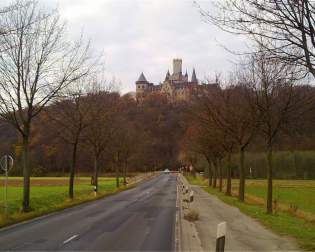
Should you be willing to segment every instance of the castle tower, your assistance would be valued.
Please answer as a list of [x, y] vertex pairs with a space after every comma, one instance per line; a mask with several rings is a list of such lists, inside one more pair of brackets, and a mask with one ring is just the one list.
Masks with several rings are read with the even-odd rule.
[[149, 82], [148, 82], [143, 73], [143, 71], [136, 82], [136, 94], [137, 98], [143, 98], [144, 96], [144, 92], [147, 90]]
[[179, 75], [183, 74], [182, 73], [182, 59], [173, 59], [173, 74], [176, 75], [178, 74]]
[[171, 76], [171, 80], [176, 82], [181, 81], [182, 81], [182, 60], [180, 59], [173, 59], [173, 72]]

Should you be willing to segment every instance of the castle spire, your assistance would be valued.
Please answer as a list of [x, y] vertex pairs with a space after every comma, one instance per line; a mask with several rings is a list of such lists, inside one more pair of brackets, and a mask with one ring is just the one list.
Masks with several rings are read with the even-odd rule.
[[169, 69], [166, 74], [165, 81], [169, 80], [170, 74]]
[[195, 69], [194, 67], [193, 70], [191, 81], [193, 83], [198, 83], [198, 80], [196, 76]]
[[140, 75], [138, 80], [136, 81], [139, 82], [147, 82], [147, 81], [142, 71], [141, 75]]
[[185, 77], [188, 77], [187, 68], [186, 70]]

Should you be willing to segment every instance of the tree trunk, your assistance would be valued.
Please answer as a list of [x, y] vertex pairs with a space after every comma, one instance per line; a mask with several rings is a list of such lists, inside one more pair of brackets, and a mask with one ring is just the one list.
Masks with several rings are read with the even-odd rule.
[[240, 171], [239, 178], [239, 201], [244, 202], [245, 194], [245, 169], [244, 165], [245, 153], [244, 148], [241, 148], [240, 151], [240, 166], [239, 173]]
[[212, 187], [215, 188], [216, 188], [217, 184], [217, 166], [214, 162], [213, 168], [214, 168], [213, 180]]
[[273, 198], [272, 194], [273, 194], [272, 176], [273, 168], [272, 163], [273, 165], [272, 154], [273, 154], [272, 150], [272, 146], [270, 145], [269, 144], [267, 151], [267, 181], [268, 185], [267, 190], [267, 213], [271, 214], [273, 209], [272, 208], [272, 202]]
[[119, 188], [120, 187], [119, 178], [119, 169], [117, 163], [115, 166], [116, 180], [116, 188]]
[[218, 163], [219, 173], [219, 191], [222, 192], [223, 183], [223, 179], [222, 168], [221, 160], [220, 159]]
[[212, 182], [213, 174], [211, 163], [209, 163], [209, 171], [208, 184], [210, 188], [212, 186]]
[[29, 155], [29, 135], [27, 132], [25, 136], [23, 136], [23, 175], [24, 179], [23, 186], [23, 212], [26, 212], [30, 211], [30, 174]]
[[228, 158], [227, 162], [228, 160], [227, 167], [227, 180], [226, 195], [231, 196], [231, 153], [228, 153]]
[[94, 157], [94, 180], [95, 192], [98, 192], [98, 158], [96, 154]]
[[124, 164], [124, 173], [123, 182], [126, 187], [127, 184], [127, 179], [126, 181], [127, 173], [127, 161], [125, 161]]
[[211, 187], [212, 185], [212, 174], [213, 176], [211, 161], [209, 160], [211, 159], [206, 156], [206, 159], [208, 163], [208, 186]]
[[77, 144], [76, 142], [73, 146], [72, 157], [70, 169], [69, 182], [69, 198], [72, 199], [73, 199], [74, 195], [74, 178], [75, 174], [76, 160], [77, 148]]
[[298, 173], [299, 169], [298, 169], [297, 154], [295, 150], [293, 152], [294, 158], [294, 162], [295, 176], [297, 180], [299, 178], [298, 174], [299, 176], [299, 171]]

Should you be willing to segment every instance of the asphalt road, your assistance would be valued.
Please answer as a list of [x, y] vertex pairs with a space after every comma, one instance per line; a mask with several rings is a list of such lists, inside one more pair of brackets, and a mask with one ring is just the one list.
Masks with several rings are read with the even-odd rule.
[[103, 199], [71, 208], [49, 216], [23, 224], [18, 225], [8, 229], [0, 230], [0, 250], [86, 250], [129, 251], [170, 251], [174, 250], [174, 244], [176, 205], [176, 176], [172, 175], [163, 174], [141, 184], [137, 187]]

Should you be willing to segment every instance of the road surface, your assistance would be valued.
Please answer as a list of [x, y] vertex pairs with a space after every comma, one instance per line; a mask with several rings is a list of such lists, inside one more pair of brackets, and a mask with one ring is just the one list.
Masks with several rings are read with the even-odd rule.
[[100, 250], [121, 251], [125, 250], [140, 251], [169, 251], [174, 250], [174, 243], [176, 204], [176, 176], [169, 174], [163, 174], [141, 184], [137, 187], [106, 198], [74, 207], [46, 217], [23, 224], [18, 225], [8, 229], [0, 230], [0, 250]]

